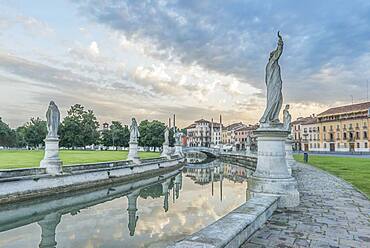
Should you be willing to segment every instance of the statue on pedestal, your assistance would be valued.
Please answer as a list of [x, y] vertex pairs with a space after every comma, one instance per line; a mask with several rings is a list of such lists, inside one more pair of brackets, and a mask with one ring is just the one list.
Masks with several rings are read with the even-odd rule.
[[47, 130], [48, 132], [47, 137], [56, 138], [58, 137], [58, 129], [60, 122], [60, 112], [57, 106], [54, 102], [55, 101], [50, 101], [48, 109], [46, 114], [47, 124]]
[[267, 99], [266, 108], [260, 122], [264, 126], [273, 126], [280, 123], [279, 119], [279, 115], [282, 105], [283, 101], [282, 90], [282, 83], [280, 71], [280, 67], [278, 61], [282, 53], [283, 49], [283, 41], [281, 36], [278, 31], [278, 45], [276, 49], [270, 53], [270, 57], [266, 69], [265, 81], [267, 88]]
[[132, 118], [132, 122], [130, 128], [130, 142], [131, 142], [137, 143], [138, 141], [139, 136], [140, 138], [140, 133], [138, 127], [138, 125], [135, 118]]
[[169, 144], [169, 128], [166, 127], [165, 129], [164, 136], [164, 144]]
[[45, 168], [47, 173], [53, 175], [60, 174], [62, 171], [62, 162], [59, 157], [59, 146], [58, 129], [60, 122], [60, 113], [58, 108], [54, 102], [50, 101], [46, 114], [47, 124], [47, 129], [48, 133], [45, 139], [45, 147], [44, 158], [40, 162], [40, 167]]

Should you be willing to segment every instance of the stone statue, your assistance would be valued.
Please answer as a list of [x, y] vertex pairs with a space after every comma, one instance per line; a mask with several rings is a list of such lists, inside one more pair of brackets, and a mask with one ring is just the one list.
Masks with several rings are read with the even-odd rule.
[[165, 142], [164, 140], [165, 144], [169, 144], [169, 128], [166, 127], [165, 129], [164, 136]]
[[278, 61], [282, 53], [283, 49], [283, 41], [281, 36], [278, 31], [278, 45], [276, 49], [270, 53], [269, 61], [266, 67], [266, 72], [265, 81], [267, 88], [267, 99], [266, 108], [262, 117], [260, 120], [260, 124], [265, 124], [268, 126], [275, 125], [280, 123], [279, 119], [279, 115], [282, 105], [283, 101], [282, 90], [282, 83], [280, 71], [280, 67]]
[[47, 127], [48, 133], [47, 137], [56, 138], [58, 137], [58, 129], [60, 122], [60, 113], [58, 108], [54, 101], [50, 101], [48, 109], [46, 115], [47, 123]]
[[289, 112], [289, 105], [288, 103], [285, 107], [285, 109], [283, 111], [283, 123], [284, 129], [290, 132], [291, 132], [291, 114]]
[[176, 132], [175, 135], [175, 141], [176, 145], [181, 145], [181, 138], [183, 135], [183, 133], [181, 132]]
[[137, 143], [138, 141], [138, 137], [139, 139], [140, 135], [137, 123], [135, 118], [132, 118], [132, 122], [130, 128], [130, 142], [131, 142]]

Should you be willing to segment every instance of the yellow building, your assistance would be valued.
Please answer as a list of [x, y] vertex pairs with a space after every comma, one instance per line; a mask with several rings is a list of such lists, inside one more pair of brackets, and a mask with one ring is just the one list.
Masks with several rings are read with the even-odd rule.
[[369, 152], [369, 141], [368, 132], [369, 126], [370, 102], [349, 105], [331, 108], [321, 113], [317, 117], [317, 129], [319, 134], [320, 144], [318, 151], [331, 151], [346, 152], [350, 151], [361, 152]]

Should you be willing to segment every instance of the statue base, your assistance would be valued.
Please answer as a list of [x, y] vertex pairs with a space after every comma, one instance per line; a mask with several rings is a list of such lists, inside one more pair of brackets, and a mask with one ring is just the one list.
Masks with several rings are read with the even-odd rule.
[[175, 147], [175, 151], [173, 155], [176, 155], [182, 157], [184, 156], [182, 149], [182, 145], [177, 145], [176, 143]]
[[45, 144], [45, 152], [43, 160], [40, 161], [40, 167], [42, 168], [46, 168], [46, 172], [49, 174], [54, 175], [61, 174], [62, 172], [62, 162], [59, 157], [59, 138], [55, 137], [48, 137], [44, 140]]
[[288, 168], [288, 171], [289, 169], [291, 174], [292, 170], [297, 168], [297, 165], [295, 159], [293, 157], [293, 153], [292, 146], [293, 142], [292, 139], [288, 138], [285, 143], [286, 159], [287, 164]]
[[165, 143], [163, 145], [163, 149], [161, 154], [160, 157], [164, 157], [168, 159], [172, 158], [171, 157], [171, 150], [169, 146], [169, 144]]
[[140, 159], [138, 155], [138, 142], [129, 142], [129, 147], [128, 160], [132, 160], [134, 164], [139, 164], [141, 163]]
[[257, 166], [253, 176], [248, 179], [248, 192], [251, 197], [258, 195], [270, 195], [279, 196], [278, 207], [293, 207], [299, 205], [299, 193], [297, 189], [297, 182], [291, 175], [288, 170], [287, 163], [286, 164], [285, 143], [286, 139], [289, 132], [282, 129], [282, 127], [276, 125], [273, 127], [262, 127], [253, 132], [257, 135], [258, 149], [258, 153]]

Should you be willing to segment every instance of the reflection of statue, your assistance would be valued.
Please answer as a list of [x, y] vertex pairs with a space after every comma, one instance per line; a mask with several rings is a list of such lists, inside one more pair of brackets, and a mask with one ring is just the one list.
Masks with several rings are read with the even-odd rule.
[[57, 132], [58, 134], [58, 129], [60, 122], [60, 113], [58, 108], [54, 101], [50, 101], [48, 109], [46, 114], [47, 122], [47, 127], [48, 133], [47, 137], [58, 137]]
[[267, 88], [267, 97], [266, 108], [262, 117], [260, 120], [260, 123], [265, 124], [279, 124], [279, 115], [282, 105], [283, 101], [282, 90], [282, 83], [280, 71], [280, 67], [278, 61], [282, 53], [283, 49], [283, 41], [281, 36], [278, 31], [278, 45], [276, 49], [270, 53], [269, 61], [266, 67], [266, 72], [265, 81]]
[[132, 118], [132, 122], [130, 128], [130, 142], [135, 142], [137, 143], [138, 141], [138, 137], [139, 139], [140, 135], [137, 123], [135, 118]]
[[41, 248], [52, 248], [56, 247], [57, 244], [56, 239], [56, 230], [57, 226], [60, 222], [61, 218], [61, 214], [56, 212], [47, 215], [41, 220], [37, 223], [40, 225], [41, 229], [41, 240], [39, 246]]
[[134, 236], [135, 231], [137, 223], [137, 222], [139, 218], [136, 214], [137, 210], [137, 199], [140, 193], [140, 190], [137, 190], [127, 195], [128, 201], [128, 210], [127, 208], [128, 214], [128, 218], [129, 216], [128, 223], [128, 227], [130, 234], [130, 236]]
[[285, 109], [283, 111], [283, 123], [284, 129], [290, 132], [291, 130], [291, 114], [289, 112], [289, 105], [288, 103], [285, 107]]

